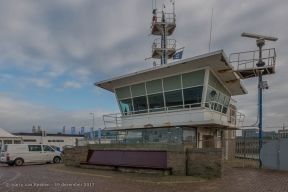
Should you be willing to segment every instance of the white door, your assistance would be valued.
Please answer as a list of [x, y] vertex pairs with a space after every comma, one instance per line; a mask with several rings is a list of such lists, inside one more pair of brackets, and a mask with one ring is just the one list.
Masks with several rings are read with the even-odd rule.
[[43, 154], [42, 146], [40, 145], [28, 145], [30, 156], [30, 162], [39, 162], [43, 161], [43, 157], [44, 153]]
[[51, 148], [51, 147], [47, 145], [43, 145], [44, 156], [43, 156], [45, 161], [47, 162], [52, 161], [55, 155], [55, 150]]

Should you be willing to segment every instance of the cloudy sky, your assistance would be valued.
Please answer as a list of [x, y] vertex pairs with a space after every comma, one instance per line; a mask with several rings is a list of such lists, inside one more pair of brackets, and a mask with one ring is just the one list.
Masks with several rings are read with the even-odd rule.
[[[55, 133], [60, 131], [65, 124], [68, 134], [71, 126], [75, 126], [78, 132], [81, 126], [85, 126], [86, 132], [93, 124], [91, 112], [95, 114], [95, 127], [103, 127], [102, 114], [115, 113], [119, 111], [114, 95], [93, 85], [96, 82], [146, 68], [152, 61], [145, 62], [144, 58], [149, 57], [151, 52], [151, 44], [156, 37], [150, 36], [150, 29], [152, 5], [151, 0], [51, 0], [47, 1], [27, 0], [1, 0], [0, 5], [0, 127], [10, 132], [30, 132], [33, 125], [41, 125], [43, 129], [50, 133]], [[263, 127], [282, 125], [288, 122], [287, 96], [288, 92], [287, 76], [288, 44], [287, 10], [288, 0], [176, 0], [177, 27], [173, 36], [177, 41], [177, 47], [185, 47], [183, 58], [187, 58], [208, 53], [211, 12], [212, 7], [214, 9], [211, 51], [223, 49], [228, 56], [232, 53], [257, 49], [254, 39], [240, 37], [241, 32], [247, 32], [278, 37], [278, 42], [266, 42], [265, 48], [275, 47], [277, 52], [276, 75], [266, 76], [262, 80], [267, 80], [270, 88], [264, 91], [263, 97], [264, 105], [264, 118]], [[257, 79], [243, 80], [249, 94], [235, 97], [238, 102], [238, 109], [246, 115], [246, 125], [251, 125], [256, 121], [257, 111]], [[169, 0], [157, 0], [158, 10], [164, 2], [168, 13], [172, 8]]]

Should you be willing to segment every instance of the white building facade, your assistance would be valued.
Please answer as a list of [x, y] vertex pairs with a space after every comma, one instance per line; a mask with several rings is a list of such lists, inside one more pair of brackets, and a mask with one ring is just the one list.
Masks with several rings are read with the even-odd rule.
[[55, 146], [60, 148], [61, 150], [63, 146], [67, 145], [71, 145], [75, 146], [77, 145], [77, 141], [78, 139], [82, 140], [84, 137], [83, 135], [65, 134], [47, 134], [43, 131], [42, 133], [13, 133], [14, 135], [22, 137], [22, 140], [23, 144], [42, 144]]
[[176, 142], [189, 143], [195, 147], [205, 147], [203, 141], [225, 137], [235, 138], [235, 130], [242, 130], [245, 115], [237, 111], [236, 102], [231, 97], [237, 95], [247, 94], [247, 92], [238, 76], [233, 71], [233, 67], [222, 50], [168, 64], [163, 65], [107, 80], [95, 83], [95, 85], [111, 92], [115, 94], [120, 109], [120, 113], [116, 114], [103, 115], [105, 127], [104, 132], [125, 131], [123, 142], [130, 143], [139, 143]]

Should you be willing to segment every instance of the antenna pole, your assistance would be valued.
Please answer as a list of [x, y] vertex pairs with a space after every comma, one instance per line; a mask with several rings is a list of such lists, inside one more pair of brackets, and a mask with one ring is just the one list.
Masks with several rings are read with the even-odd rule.
[[212, 9], [211, 20], [210, 33], [209, 47], [209, 54], [210, 52], [211, 39], [212, 29], [212, 23], [213, 19], [212, 21], [213, 15], [213, 7]]
[[175, 16], [175, 0], [173, 2], [173, 19]]
[[165, 48], [164, 49], [162, 52], [161, 65], [163, 64], [167, 64], [167, 51], [165, 50], [167, 45], [166, 29], [165, 18], [165, 16], [163, 6], [165, 9], [165, 5], [163, 3], [162, 8], [162, 23], [163, 21], [162, 28], [161, 43], [161, 48]]

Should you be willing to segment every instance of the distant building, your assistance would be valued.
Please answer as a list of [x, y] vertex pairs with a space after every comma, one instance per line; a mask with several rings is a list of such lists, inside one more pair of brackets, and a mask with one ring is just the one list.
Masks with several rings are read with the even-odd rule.
[[18, 136], [13, 135], [9, 133], [1, 128], [0, 129], [0, 147], [1, 149], [2, 145], [7, 144], [18, 144], [22, 142], [22, 138]]
[[22, 137], [22, 140], [23, 144], [42, 144], [51, 145], [62, 148], [65, 145], [71, 145], [76, 146], [77, 144], [77, 139], [83, 139], [84, 137], [84, 135], [66, 134], [48, 134], [44, 131], [41, 132], [43, 133], [13, 133], [13, 135], [20, 136]]
[[[254, 128], [250, 129], [246, 129], [242, 130], [242, 136], [238, 136], [237, 138], [244, 138], [244, 134], [246, 133], [246, 138], [258, 138], [259, 136], [259, 129], [257, 128]], [[273, 139], [278, 137], [278, 135], [276, 131], [263, 131], [262, 133], [262, 137], [265, 138], [269, 139]]]

